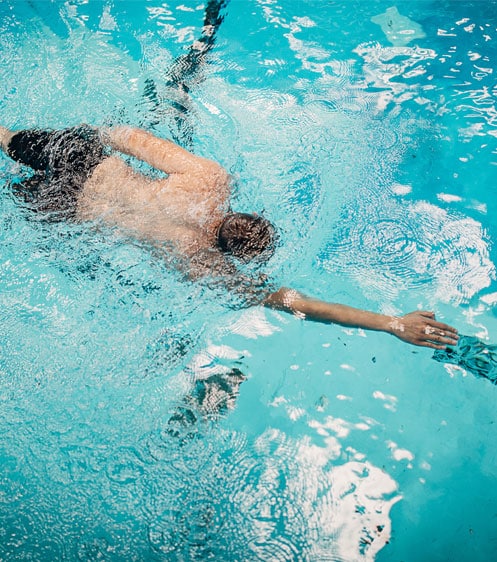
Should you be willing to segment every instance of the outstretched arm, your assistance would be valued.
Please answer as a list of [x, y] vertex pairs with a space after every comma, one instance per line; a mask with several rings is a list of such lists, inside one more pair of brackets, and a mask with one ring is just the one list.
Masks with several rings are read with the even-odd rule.
[[309, 298], [292, 289], [282, 288], [263, 299], [263, 304], [269, 307], [301, 315], [306, 319], [327, 323], [331, 323], [377, 331], [382, 331], [394, 335], [404, 341], [415, 345], [429, 347], [436, 349], [445, 349], [446, 345], [456, 345], [458, 340], [457, 329], [435, 320], [434, 312], [420, 311], [413, 312], [400, 317], [394, 317], [354, 308], [346, 305], [336, 304]]
[[434, 312], [422, 311], [415, 311], [399, 317], [384, 315], [340, 304], [327, 302], [305, 296], [295, 290], [284, 287], [274, 291], [274, 285], [264, 276], [255, 279], [240, 272], [233, 263], [217, 250], [202, 251], [191, 258], [188, 275], [192, 279], [207, 279], [208, 284], [214, 287], [220, 284], [230, 292], [240, 296], [244, 304], [248, 306], [262, 304], [267, 307], [295, 314], [307, 320], [386, 332], [410, 344], [438, 349], [445, 349], [447, 345], [457, 345], [458, 334], [456, 329], [446, 324], [436, 321]]

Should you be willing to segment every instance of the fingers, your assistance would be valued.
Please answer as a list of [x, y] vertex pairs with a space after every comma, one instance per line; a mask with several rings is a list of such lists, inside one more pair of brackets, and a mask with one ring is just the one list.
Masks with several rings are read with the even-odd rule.
[[427, 337], [423, 339], [426, 341], [451, 345], [456, 345], [458, 340], [457, 334], [450, 333], [446, 333], [445, 331], [427, 327], [425, 329], [425, 333]]
[[430, 311], [421, 311], [420, 313], [423, 317], [432, 319], [428, 324], [428, 325], [437, 329], [447, 332], [457, 334], [457, 329], [451, 326], [441, 322], [435, 321], [435, 313]]
[[422, 315], [427, 318], [430, 317], [431, 320], [426, 322], [424, 333], [428, 336], [424, 341], [431, 343], [430, 347], [438, 346], [437, 349], [441, 348], [443, 349], [446, 347], [442, 344], [452, 345], [456, 345], [459, 338], [457, 331], [455, 328], [447, 324], [433, 320], [435, 317], [434, 313], [428, 312], [423, 312]]
[[392, 332], [401, 339], [415, 345], [444, 350], [447, 345], [452, 346], [457, 345], [459, 337], [456, 329], [449, 325], [435, 320], [435, 313], [431, 311], [417, 311], [406, 315], [402, 317], [401, 326], [398, 333], [396, 331]]
[[425, 323], [424, 327], [422, 328], [423, 336], [420, 337], [421, 342], [418, 344], [436, 349], [445, 349], [447, 344], [452, 346], [457, 345], [458, 338], [457, 331], [452, 327], [443, 323], [434, 321], [430, 321]]
[[437, 329], [452, 333], [457, 334], [457, 329], [449, 325], [437, 321], [434, 321], [430, 322], [430, 326], [432, 326]]
[[419, 311], [419, 313], [421, 316], [433, 319], [435, 318], [435, 313], [431, 311]]
[[429, 341], [433, 343], [444, 345], [456, 345], [458, 341], [454, 338], [445, 336], [434, 336], [436, 337], [431, 337]]
[[453, 336], [449, 336], [440, 334], [430, 334], [429, 336], [424, 338], [419, 341], [417, 345], [428, 347], [435, 349], [445, 350], [448, 345], [453, 346], [457, 345], [457, 340]]
[[457, 341], [459, 338], [457, 332], [445, 330], [429, 326], [425, 326], [424, 332], [429, 338], [427, 339], [436, 339], [439, 337], [452, 341]]
[[445, 334], [440, 341], [449, 345], [456, 346], [458, 343], [458, 339], [459, 339], [457, 335], [449, 335]]
[[426, 341], [419, 344], [418, 345], [425, 347], [427, 347], [439, 350], [444, 350], [446, 349], [446, 345], [444, 345], [428, 341]]
[[429, 331], [425, 330], [429, 337], [428, 339], [432, 341], [444, 343], [450, 345], [456, 345], [458, 341], [459, 337], [456, 330], [453, 328], [444, 324], [437, 324], [429, 327]]
[[439, 349], [445, 349], [447, 344], [452, 346], [457, 345], [457, 335], [447, 334], [441, 332], [439, 333], [432, 333], [424, 340], [422, 345], [427, 345], [434, 348]]

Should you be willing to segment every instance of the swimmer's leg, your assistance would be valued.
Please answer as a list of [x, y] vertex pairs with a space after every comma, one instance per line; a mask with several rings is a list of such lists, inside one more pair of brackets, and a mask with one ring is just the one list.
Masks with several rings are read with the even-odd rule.
[[[171, 133], [174, 141], [191, 151], [193, 145], [194, 127], [191, 117], [192, 109], [189, 93], [192, 87], [199, 85], [205, 78], [203, 70], [206, 63], [206, 57], [215, 44], [216, 34], [224, 18], [222, 11], [227, 5], [230, 0], [209, 0], [204, 13], [204, 22], [201, 36], [189, 48], [188, 52], [178, 57], [173, 63], [167, 74], [166, 85], [168, 89], [168, 99], [162, 100], [159, 94], [154, 80], [146, 79], [143, 97], [147, 100], [150, 113], [148, 126], [160, 124], [162, 111], [171, 117]], [[163, 105], [167, 105], [169, 110], [164, 111]], [[151, 115], [154, 119], [150, 120]]]
[[203, 67], [206, 61], [206, 56], [214, 46], [217, 32], [219, 27], [224, 19], [224, 15], [221, 14], [221, 10], [226, 7], [228, 0], [209, 0], [205, 10], [203, 30], [200, 38], [193, 43], [186, 54], [181, 56], [176, 59], [168, 73], [168, 79], [166, 83], [170, 86], [176, 86], [187, 92], [195, 85], [199, 84], [204, 78], [202, 73]]

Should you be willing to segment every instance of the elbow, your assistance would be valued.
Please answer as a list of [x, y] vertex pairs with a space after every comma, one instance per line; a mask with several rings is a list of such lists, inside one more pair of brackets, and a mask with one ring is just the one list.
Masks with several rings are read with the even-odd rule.
[[213, 161], [206, 159], [202, 158], [199, 162], [202, 175], [206, 178], [212, 179], [213, 183], [217, 185], [226, 184], [229, 182], [229, 175], [227, 171], [219, 164]]
[[211, 193], [216, 192], [221, 193], [224, 199], [228, 195], [230, 178], [228, 172], [223, 167], [216, 163], [203, 158], [191, 163], [189, 173], [194, 177], [201, 179], [201, 183], [205, 186], [205, 189]]

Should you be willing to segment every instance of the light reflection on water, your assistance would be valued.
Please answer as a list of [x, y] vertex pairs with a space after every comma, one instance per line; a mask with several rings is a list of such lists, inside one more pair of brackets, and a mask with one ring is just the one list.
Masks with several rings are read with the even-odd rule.
[[[26, 220], [7, 194], [2, 200], [1, 385], [1, 555], [35, 559], [218, 560], [365, 560], [408, 552], [409, 533], [394, 530], [397, 551], [388, 548], [395, 508], [402, 523], [419, 516], [419, 527], [430, 538], [431, 519], [422, 498], [447, 492], [446, 470], [492, 475], [492, 410], [482, 389], [464, 371], [435, 369], [426, 354], [375, 334], [300, 324], [289, 317], [256, 309], [241, 313], [226, 309], [201, 288], [187, 286], [145, 249], [122, 243], [118, 236], [82, 231], [79, 227], [45, 226]], [[495, 299], [491, 212], [496, 202], [471, 176], [496, 180], [488, 169], [495, 158], [495, 87], [492, 81], [495, 24], [458, 15], [439, 27], [440, 16], [431, 2], [414, 7], [412, 16], [428, 35], [417, 44], [394, 44], [370, 18], [386, 12], [386, 3], [343, 3], [317, 12], [311, 3], [288, 4], [261, 0], [253, 3], [249, 15], [240, 1], [230, 5], [205, 83], [193, 93], [198, 151], [222, 161], [238, 180], [233, 204], [263, 212], [281, 228], [282, 244], [269, 268], [279, 281], [327, 298], [392, 311], [445, 304], [447, 319], [488, 333]], [[126, 3], [128, 15], [111, 5], [67, 2], [53, 7], [56, 17], [41, 3], [6, 22], [0, 40], [5, 62], [0, 69], [3, 122], [13, 127], [41, 125], [61, 126], [85, 121], [146, 123], [149, 106], [141, 97], [145, 77], [153, 76], [166, 100], [164, 69], [195, 36], [203, 7], [170, 9], [162, 4]], [[205, 391], [202, 381], [237, 367], [246, 377], [236, 388], [219, 379], [217, 389], [228, 389], [229, 398]], [[440, 519], [459, 504], [455, 501], [433, 511]], [[4, 159], [1, 170], [8, 175], [20, 171]], [[443, 531], [456, 544], [454, 524]], [[472, 526], [488, 529], [473, 513]], [[240, 22], [248, 27], [241, 39]]]

